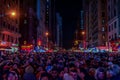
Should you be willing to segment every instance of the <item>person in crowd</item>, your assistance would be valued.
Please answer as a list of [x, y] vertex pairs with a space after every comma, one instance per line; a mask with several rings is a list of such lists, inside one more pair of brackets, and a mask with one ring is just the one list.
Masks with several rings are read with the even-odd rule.
[[120, 54], [118, 53], [114, 54], [114, 53], [92, 53], [93, 52], [89, 53], [73, 52], [63, 52], [39, 53], [32, 53], [32, 51], [29, 55], [29, 53], [18, 53], [10, 54], [6, 53], [0, 56], [0, 80], [120, 80]]
[[107, 79], [106, 76], [106, 72], [105, 68], [101, 67], [100, 67], [96, 69], [95, 75], [95, 79], [98, 80], [106, 80]]
[[36, 76], [35, 76], [33, 67], [29, 65], [29, 67], [28, 65], [25, 69], [25, 72], [23, 78], [23, 80], [36, 80]]
[[12, 71], [8, 72], [8, 73], [5, 80], [19, 80], [18, 77], [17, 73], [15, 71]]

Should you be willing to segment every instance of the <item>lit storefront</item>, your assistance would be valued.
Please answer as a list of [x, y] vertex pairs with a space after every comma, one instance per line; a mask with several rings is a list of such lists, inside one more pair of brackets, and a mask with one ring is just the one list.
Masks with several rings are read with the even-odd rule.
[[33, 49], [33, 45], [28, 45], [26, 44], [21, 46], [21, 50], [25, 52], [31, 52]]
[[115, 40], [117, 41], [112, 41], [111, 40], [110, 45], [112, 49], [112, 51], [120, 51], [120, 40]]

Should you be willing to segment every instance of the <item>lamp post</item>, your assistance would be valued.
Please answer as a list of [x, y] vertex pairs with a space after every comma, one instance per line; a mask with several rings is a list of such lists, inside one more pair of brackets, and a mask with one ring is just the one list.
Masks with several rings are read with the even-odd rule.
[[49, 33], [47, 32], [44, 34], [46, 35], [47, 47], [49, 50], [49, 43], [48, 45], [49, 40], [48, 37]]
[[81, 33], [83, 37], [83, 47], [85, 48], [86, 47], [85, 38], [85, 31], [82, 31]]

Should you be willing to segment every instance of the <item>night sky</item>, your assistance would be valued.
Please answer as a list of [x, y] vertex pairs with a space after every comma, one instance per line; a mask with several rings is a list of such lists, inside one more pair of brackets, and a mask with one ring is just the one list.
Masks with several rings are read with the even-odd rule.
[[63, 47], [67, 49], [68, 49], [72, 47], [72, 45], [74, 39], [76, 27], [78, 18], [80, 15], [80, 11], [82, 7], [82, 2], [81, 1], [83, 0], [75, 0], [77, 1], [73, 0], [56, 0], [56, 9], [59, 13], [60, 12], [61, 15], [63, 20]]

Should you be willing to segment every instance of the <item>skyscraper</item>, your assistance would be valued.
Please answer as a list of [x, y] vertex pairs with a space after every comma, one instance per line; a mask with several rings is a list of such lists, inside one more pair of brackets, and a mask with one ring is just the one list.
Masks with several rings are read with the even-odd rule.
[[85, 12], [84, 17], [85, 21], [84, 26], [85, 24], [86, 28], [87, 33], [86, 31], [87, 36], [86, 37], [88, 38], [86, 38], [88, 42], [88, 45], [91, 47], [93, 47], [106, 46], [107, 40], [108, 42], [107, 37], [108, 36], [107, 33], [108, 35], [107, 28], [107, 7], [106, 3], [107, 5], [107, 0], [89, 0], [91, 1], [86, 0], [82, 3], [85, 3], [83, 4], [87, 6], [83, 6], [84, 12]]
[[50, 47], [54, 46], [55, 43], [56, 45], [56, 15], [55, 4], [55, 0], [46, 0], [46, 22], [45, 20], [46, 29], [48, 30], [49, 36], [48, 35], [49, 39], [49, 43], [53, 45]]
[[31, 44], [35, 45], [36, 44], [37, 34], [37, 22], [36, 7], [36, 2], [37, 4], [36, 0], [20, 0], [20, 31], [22, 35], [22, 37], [20, 39], [20, 43], [23, 44], [24, 44], [24, 42], [25, 40], [27, 44]]
[[57, 24], [56, 28], [57, 27], [56, 29], [57, 33], [56, 37], [57, 35], [56, 39], [57, 37], [56, 42], [57, 40], [56, 44], [57, 46], [62, 48], [62, 16], [61, 18], [60, 13], [56, 13], [56, 16], [57, 20], [56, 18]]
[[41, 45], [44, 46], [46, 45], [46, 40], [47, 36], [45, 34], [47, 31], [45, 24], [45, 19], [46, 15], [45, 10], [46, 12], [46, 0], [37, 0], [37, 16], [38, 20], [37, 33], [37, 40], [38, 42], [41, 41]]
[[120, 35], [120, 0], [110, 0], [107, 2], [107, 6], [108, 20], [108, 24], [107, 22], [108, 26], [108, 42], [110, 42], [108, 43], [112, 42], [114, 43], [108, 45], [110, 46], [110, 45], [114, 48], [116, 47], [112, 45], [116, 45], [117, 48], [120, 44], [117, 43], [119, 43]]

